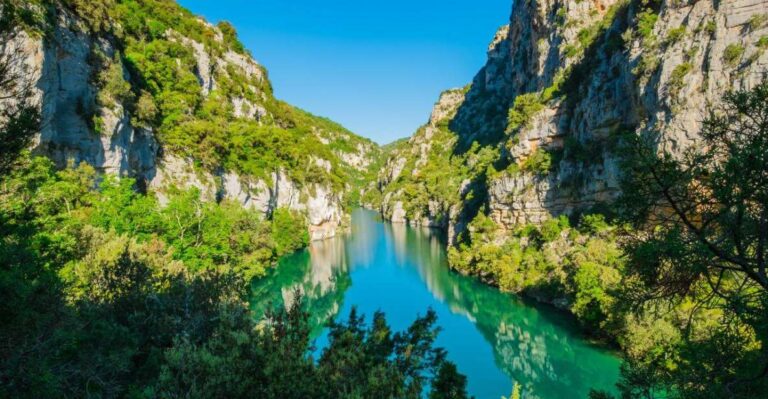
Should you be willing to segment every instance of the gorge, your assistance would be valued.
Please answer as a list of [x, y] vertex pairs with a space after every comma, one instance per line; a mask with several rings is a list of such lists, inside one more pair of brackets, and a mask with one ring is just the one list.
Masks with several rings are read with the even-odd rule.
[[627, 398], [768, 397], [767, 304], [768, 188], [768, 0], [536, 0], [511, 2], [512, 14], [490, 42], [486, 63], [468, 86], [443, 91], [425, 124], [410, 137], [385, 146], [276, 98], [266, 68], [257, 62], [229, 22], [210, 23], [171, 0], [0, 0], [0, 318], [0, 397], [59, 397], [468, 398]]
[[373, 211], [357, 210], [353, 212], [351, 234], [314, 244], [307, 250], [281, 260], [273, 276], [254, 282], [252, 289], [252, 306], [259, 314], [272, 303], [282, 304], [290, 299], [298, 286], [304, 294], [318, 335], [318, 347], [327, 346], [327, 337], [322, 332], [322, 326], [333, 317], [347, 315], [353, 306], [366, 315], [383, 310], [394, 329], [403, 329], [420, 313], [431, 307], [437, 311], [441, 330], [437, 343], [448, 351], [449, 357], [468, 378], [468, 392], [476, 398], [499, 398], [511, 392], [513, 380], [521, 385], [524, 398], [586, 397], [591, 389], [611, 390], [618, 378], [619, 358], [608, 350], [584, 341], [578, 328], [571, 320], [553, 309], [539, 308], [450, 271], [447, 265], [444, 237], [430, 229], [383, 223]]

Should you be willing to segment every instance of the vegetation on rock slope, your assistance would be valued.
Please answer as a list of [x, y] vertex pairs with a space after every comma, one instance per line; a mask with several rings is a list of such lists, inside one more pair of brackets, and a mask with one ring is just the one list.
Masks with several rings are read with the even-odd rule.
[[[35, 0], [25, 9], [34, 15], [34, 25], [28, 29], [50, 36], [64, 15], [74, 15], [81, 21], [87, 34], [106, 39], [106, 44], [94, 41], [91, 50], [92, 81], [99, 91], [95, 104], [84, 103], [80, 107], [84, 117], [90, 121], [95, 132], [104, 134], [99, 110], [105, 108], [130, 115], [134, 126], [152, 130], [166, 153], [192, 158], [197, 166], [211, 173], [222, 168], [244, 176], [268, 180], [272, 172], [282, 168], [292, 180], [302, 185], [314, 183], [329, 185], [337, 192], [346, 191], [348, 182], [357, 182], [366, 171], [343, 162], [344, 154], [358, 154], [367, 157], [377, 150], [375, 144], [352, 133], [330, 120], [312, 115], [274, 98], [266, 70], [253, 62], [230, 24], [224, 22], [214, 26], [195, 16], [171, 0]], [[328, 161], [331, 167], [327, 171], [316, 159]], [[209, 63], [199, 63], [201, 58], [210, 59]], [[210, 70], [200, 70], [201, 65], [208, 65]]]
[[[601, 214], [582, 214], [570, 220], [565, 215], [537, 225], [525, 225], [512, 232], [503, 231], [481, 210], [448, 253], [450, 266], [509, 292], [524, 294], [570, 311], [590, 334], [613, 342], [622, 348], [626, 357], [620, 389], [624, 398], [673, 397], [758, 397], [768, 392], [765, 339], [768, 331], [765, 308], [768, 298], [764, 265], [766, 233], [762, 227], [766, 222], [764, 183], [768, 145], [768, 80], [751, 91], [728, 94], [724, 108], [716, 109], [704, 123], [703, 145], [686, 153], [682, 160], [669, 154], [656, 155], [656, 143], [629, 140], [622, 146], [627, 174], [623, 186], [620, 211], [608, 220]], [[595, 393], [595, 397], [610, 397], [605, 393]]]
[[[300, 297], [291, 309], [270, 312], [258, 323], [246, 305], [247, 280], [263, 272], [276, 257], [307, 244], [303, 218], [285, 209], [277, 209], [270, 220], [227, 201], [220, 204], [201, 201], [198, 190], [171, 190], [168, 204], [161, 208], [154, 197], [136, 192], [134, 179], [100, 176], [86, 164], [56, 170], [50, 160], [32, 157], [22, 149], [40, 129], [38, 111], [22, 101], [0, 122], [0, 137], [13, 137], [0, 146], [0, 311], [0, 397], [124, 397], [171, 398], [175, 397], [352, 398], [366, 397], [421, 398], [427, 390], [432, 398], [465, 398], [466, 380], [436, 347], [435, 313], [429, 312], [405, 331], [393, 333], [380, 313], [368, 324], [353, 311], [346, 322], [331, 325], [329, 345], [316, 360], [311, 357], [309, 316], [303, 311]], [[93, 30], [117, 30], [103, 18], [122, 9], [108, 6], [142, 5], [141, 13], [161, 18], [146, 25], [155, 34], [165, 32], [164, 22], [193, 36], [200, 25], [171, 2], [101, 2], [69, 1], [70, 5], [95, 16], [86, 19]], [[30, 14], [14, 0], [1, 3], [0, 37], [7, 39]], [[8, 75], [7, 55], [0, 57], [0, 91], [13, 91], [14, 78]], [[142, 94], [137, 104], [146, 108], [137, 114], [153, 114], [152, 101], [177, 96], [173, 90], [151, 98]], [[133, 92], [117, 80], [104, 79], [114, 92], [128, 97]], [[243, 51], [233, 40], [231, 28], [221, 29], [233, 50]], [[161, 103], [157, 121], [170, 116]], [[171, 24], [161, 16], [183, 17]], [[14, 95], [24, 101], [28, 92], [16, 91]], [[293, 109], [300, 118], [314, 118]], [[343, 139], [330, 145], [351, 145]], [[156, 61], [163, 64], [167, 55], [159, 55]], [[181, 118], [195, 119], [184, 111]]]
[[[276, 257], [307, 244], [302, 218], [279, 208], [270, 222], [232, 203], [201, 202], [197, 190], [174, 193], [166, 207], [159, 207], [155, 199], [135, 192], [131, 179], [116, 180], [109, 177], [99, 182], [93, 169], [87, 165], [56, 172], [48, 159], [20, 156], [11, 175], [0, 178], [0, 313], [5, 321], [0, 329], [0, 396], [17, 397], [65, 396], [134, 397], [268, 397], [354, 398], [359, 397], [420, 398], [429, 385], [432, 398], [466, 398], [466, 380], [434, 345], [436, 334], [434, 313], [427, 313], [404, 332], [392, 333], [382, 314], [376, 314], [369, 326], [353, 312], [346, 323], [332, 325], [329, 345], [316, 360], [310, 356], [310, 320], [298, 299], [291, 310], [279, 309], [261, 316], [250, 313], [246, 300], [251, 277], [260, 277]], [[4, 161], [13, 153], [3, 152]]]
[[[641, 85], [660, 70], [655, 62], [664, 47], [676, 44], [686, 33], [678, 28], [661, 41], [654, 36], [654, 27], [659, 17], [660, 1], [621, 2], [606, 12], [604, 19], [578, 33], [579, 45], [569, 56], [582, 58], [556, 74], [551, 86], [537, 92], [517, 95], [510, 102], [506, 128], [493, 133], [476, 126], [459, 133], [456, 116], [450, 115], [419, 130], [412, 139], [389, 159], [389, 168], [382, 177], [382, 212], [390, 218], [396, 202], [401, 202], [406, 222], [423, 224], [425, 216], [456, 233], [454, 246], [448, 250], [451, 267], [511, 292], [524, 294], [572, 312], [589, 333], [620, 345], [627, 358], [620, 387], [623, 398], [647, 398], [762, 397], [768, 392], [765, 306], [766, 292], [759, 270], [765, 236], [758, 226], [763, 225], [765, 203], [757, 176], [765, 176], [765, 113], [768, 108], [766, 82], [753, 91], [730, 94], [723, 108], [712, 108], [703, 132], [704, 146], [716, 152], [684, 154], [682, 164], [669, 154], [659, 159], [644, 145], [637, 144], [619, 127], [605, 141], [589, 141], [567, 136], [561, 146], [537, 147], [529, 155], [512, 153], [538, 113], [549, 107], [570, 111], [584, 93], [590, 72], [635, 40], [643, 47], [632, 75]], [[623, 160], [622, 171], [632, 171], [622, 185], [624, 207], [600, 206], [533, 225], [497, 226], [488, 205], [489, 181], [505, 176], [533, 191], [535, 182], [550, 181], [559, 190], [571, 190], [570, 184], [583, 185], [584, 177], [574, 176], [573, 182], [550, 179], [562, 167], [578, 171], [583, 167], [601, 163], [607, 152]], [[672, 94], [672, 113], [679, 110], [678, 94], [685, 88], [695, 50], [685, 51], [683, 63], [672, 71], [667, 90]], [[474, 122], [498, 128], [496, 111], [506, 106], [502, 98], [480, 98], [481, 88], [476, 96], [461, 101], [486, 102]], [[726, 64], [741, 63], [742, 54], [730, 48], [724, 55]], [[680, 203], [658, 214], [647, 211], [660, 202]], [[649, 215], [674, 215], [666, 218], [647, 224]], [[387, 172], [403, 169], [391, 182]], [[595, 393], [595, 397], [609, 397], [604, 393]]]

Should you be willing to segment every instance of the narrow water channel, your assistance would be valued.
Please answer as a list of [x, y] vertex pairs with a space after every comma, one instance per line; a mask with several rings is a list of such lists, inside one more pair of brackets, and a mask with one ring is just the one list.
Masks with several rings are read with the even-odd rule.
[[438, 345], [446, 349], [450, 358], [468, 378], [468, 391], [478, 399], [500, 399], [502, 395], [509, 396], [513, 380], [522, 385], [525, 399], [586, 398], [591, 387], [610, 390], [618, 378], [620, 361], [615, 355], [582, 339], [569, 318], [549, 308], [527, 304], [517, 298], [450, 271], [447, 266], [445, 247], [437, 232], [382, 222], [375, 212], [360, 209], [353, 212], [351, 234], [312, 244], [309, 249], [284, 258], [269, 277], [254, 282], [252, 306], [257, 313], [263, 311], [269, 302], [280, 304], [290, 301], [296, 287], [304, 292], [315, 329], [316, 343], [321, 348], [326, 340], [323, 324], [335, 316], [345, 318], [354, 305], [369, 318], [377, 310], [384, 311], [393, 330], [402, 330], [430, 307], [438, 313], [441, 330]]

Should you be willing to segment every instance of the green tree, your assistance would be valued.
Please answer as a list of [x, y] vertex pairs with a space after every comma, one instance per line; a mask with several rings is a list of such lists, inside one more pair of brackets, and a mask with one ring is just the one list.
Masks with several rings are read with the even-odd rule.
[[304, 219], [304, 216], [284, 208], [277, 208], [272, 215], [272, 237], [275, 243], [275, 248], [278, 256], [291, 253], [306, 246], [309, 242], [309, 236]]
[[[445, 361], [442, 350], [434, 348], [434, 314], [430, 312], [424, 317], [418, 319], [404, 332], [391, 334], [383, 314], [377, 313], [369, 327], [354, 309], [344, 323], [332, 323], [328, 347], [322, 351], [319, 361], [315, 362], [307, 354], [310, 348], [309, 314], [304, 311], [301, 295], [295, 291], [296, 299], [287, 310], [280, 308], [268, 313], [260, 333], [244, 333], [252, 325], [248, 316], [238, 312], [231, 312], [224, 316], [221, 325], [214, 331], [210, 340], [197, 345], [182, 337], [165, 355], [166, 361], [157, 383], [151, 390], [152, 394], [162, 397], [177, 397], [181, 394], [192, 398], [223, 397], [297, 398], [421, 398], [423, 387], [430, 381], [432, 386], [431, 398], [467, 398], [464, 388], [467, 379], [456, 371], [455, 366]], [[432, 381], [436, 369], [444, 371]]]
[[23, 53], [11, 47], [15, 38], [20, 32], [17, 27], [32, 23], [33, 17], [25, 4], [10, 0], [1, 0], [0, 5], [0, 43], [3, 43], [3, 50], [0, 54], [0, 175], [8, 175], [16, 164], [19, 154], [30, 146], [33, 137], [39, 130], [40, 119], [39, 110], [30, 100], [33, 83], [28, 78], [29, 74], [28, 67], [23, 58]]
[[[768, 391], [768, 308], [768, 275], [766, 269], [768, 249], [768, 81], [764, 81], [751, 90], [736, 91], [726, 95], [722, 106], [712, 110], [704, 122], [700, 142], [678, 156], [662, 151], [663, 142], [637, 139], [628, 152], [623, 203], [627, 215], [643, 233], [636, 235], [629, 245], [632, 260], [629, 268], [627, 296], [636, 304], [683, 303], [688, 315], [680, 321], [681, 339], [675, 350], [681, 357], [669, 369], [665, 389], [683, 397], [698, 397], [706, 392], [710, 395], [748, 398]], [[638, 379], [625, 381], [629, 397], [646, 397], [652, 388], [636, 386], [655, 382]], [[628, 375], [643, 374], [638, 369]], [[630, 366], [642, 363], [637, 358]]]
[[432, 390], [429, 397], [431, 399], [455, 399], [468, 397], [466, 390], [466, 386], [467, 382], [466, 377], [459, 373], [454, 363], [449, 362], [445, 362], [441, 367], [433, 383]]

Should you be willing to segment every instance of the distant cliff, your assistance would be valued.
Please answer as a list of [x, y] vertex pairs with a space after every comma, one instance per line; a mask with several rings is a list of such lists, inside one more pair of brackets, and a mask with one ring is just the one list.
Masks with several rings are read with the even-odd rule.
[[662, 146], [676, 152], [694, 144], [708, 106], [718, 103], [727, 90], [754, 87], [768, 72], [768, 0], [639, 1], [629, 0], [551, 1], [514, 1], [510, 24], [499, 29], [488, 50], [488, 60], [468, 88], [443, 92], [428, 123], [393, 152], [379, 178], [382, 214], [391, 221], [446, 228], [453, 241], [480, 212], [486, 213], [496, 225], [507, 231], [530, 223], [537, 224], [552, 217], [609, 208], [618, 194], [622, 163], [616, 147], [623, 135], [658, 131]]
[[349, 202], [378, 150], [376, 145], [323, 118], [316, 117], [275, 99], [265, 69], [247, 53], [230, 24], [211, 25], [170, 1], [71, 0], [35, 1], [24, 2], [34, 19], [12, 43], [2, 43], [2, 51], [20, 54], [15, 74], [32, 84], [42, 111], [43, 127], [34, 152], [51, 157], [60, 167], [85, 161], [103, 172], [135, 177], [142, 189], [154, 191], [163, 200], [168, 189], [196, 187], [210, 200], [232, 199], [266, 214], [281, 206], [306, 213], [313, 240], [333, 236], [343, 219], [342, 204]]

